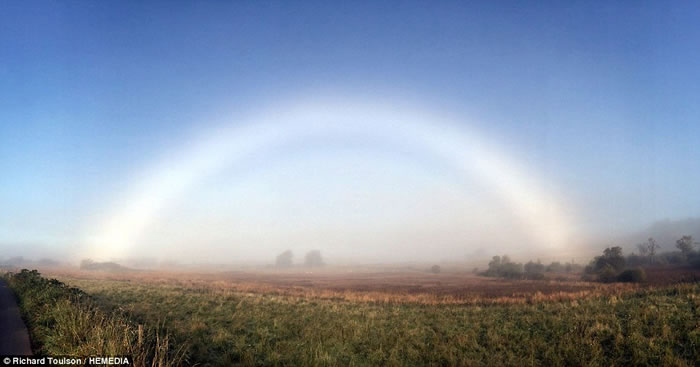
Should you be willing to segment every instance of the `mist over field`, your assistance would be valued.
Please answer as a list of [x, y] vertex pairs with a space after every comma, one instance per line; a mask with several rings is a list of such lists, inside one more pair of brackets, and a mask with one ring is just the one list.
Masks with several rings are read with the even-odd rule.
[[[536, 251], [503, 245], [503, 243], [523, 243], [517, 236], [504, 236], [501, 241], [460, 242], [446, 238], [443, 243], [428, 235], [407, 237], [401, 241], [402, 247], [369, 250], [350, 244], [345, 249], [320, 246], [298, 245], [290, 244], [254, 250], [244, 256], [235, 254], [220, 256], [226, 251], [220, 250], [217, 256], [208, 255], [206, 248], [195, 251], [189, 250], [190, 241], [176, 241], [162, 247], [137, 250], [121, 258], [106, 259], [137, 268], [154, 269], [176, 269], [184, 265], [198, 265], [199, 270], [209, 266], [223, 266], [227, 269], [268, 266], [274, 264], [276, 256], [287, 250], [294, 252], [297, 265], [303, 265], [303, 255], [311, 249], [321, 249], [327, 266], [338, 265], [342, 266], [367, 264], [386, 265], [402, 265], [428, 263], [483, 265], [495, 254], [509, 254], [516, 259], [523, 261], [539, 259], [545, 262], [558, 261], [576, 261], [583, 264], [606, 247], [619, 244], [629, 253], [637, 252], [636, 245], [646, 242], [648, 238], [655, 238], [663, 250], [670, 251], [675, 250], [675, 242], [684, 235], [690, 235], [696, 238], [700, 237], [700, 219], [688, 219], [677, 221], [660, 221], [637, 231], [624, 233], [609, 233], [605, 235], [591, 236], [587, 246], [581, 246], [576, 250], [549, 251], [545, 250]], [[83, 253], [51, 247], [41, 243], [6, 242], [2, 244], [4, 250], [0, 262], [4, 262], [20, 256], [31, 262], [47, 266], [46, 260], [75, 265], [81, 260], [89, 257]], [[445, 245], [438, 255], [429, 249], [439, 248], [440, 243]], [[411, 248], [410, 243], [431, 243], [431, 247], [417, 245]], [[228, 247], [212, 244], [210, 248]], [[332, 233], [328, 238], [335, 238]], [[362, 238], [356, 235], [354, 239]]]

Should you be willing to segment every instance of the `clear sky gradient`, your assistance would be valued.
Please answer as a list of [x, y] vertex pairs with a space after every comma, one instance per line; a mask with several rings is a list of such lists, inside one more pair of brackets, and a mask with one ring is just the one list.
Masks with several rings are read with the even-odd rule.
[[[467, 127], [487, 137], [526, 171], [539, 178], [543, 189], [563, 198], [579, 232], [592, 236], [634, 231], [658, 220], [700, 217], [700, 4], [689, 2], [463, 2], [149, 2], [4, 1], [0, 3], [0, 250], [55, 253], [84, 243], [90, 225], [101, 220], [133, 181], [201, 135], [228, 121], [227, 117], [270, 108], [303, 97], [352, 96], [357, 99], [402, 101], [459, 116]], [[512, 223], [510, 211], [473, 182], [455, 179], [435, 161], [417, 152], [346, 136], [258, 153], [247, 162], [228, 167], [192, 186], [147, 228], [138, 243], [145, 255], [156, 256], [175, 244], [191, 259], [213, 261], [221, 254], [263, 260], [288, 247], [301, 251], [314, 246], [345, 257], [377, 251], [388, 256], [396, 251], [398, 243], [411, 243], [404, 259], [461, 257], [479, 249], [500, 223]], [[430, 241], [440, 243], [441, 255], [427, 248]], [[491, 241], [508, 242], [507, 235], [496, 235]], [[349, 192], [363, 197], [349, 203]]]

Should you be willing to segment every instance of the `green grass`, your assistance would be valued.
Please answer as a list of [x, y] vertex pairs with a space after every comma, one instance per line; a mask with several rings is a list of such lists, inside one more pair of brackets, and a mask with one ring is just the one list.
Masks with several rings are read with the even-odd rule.
[[107, 312], [97, 306], [89, 295], [78, 289], [70, 287], [56, 280], [43, 278], [37, 271], [22, 270], [20, 273], [3, 275], [5, 279], [18, 297], [19, 305], [29, 330], [34, 354], [49, 356], [133, 356], [135, 366], [169, 366], [182, 364], [185, 349], [169, 342], [169, 337], [157, 329], [145, 329], [139, 343], [138, 325], [127, 317], [116, 312]]
[[208, 288], [202, 289], [134, 282], [75, 279], [68, 282], [90, 293], [102, 309], [123, 310], [134, 319], [147, 324], [163, 324], [177, 340], [187, 341], [189, 362], [208, 366], [243, 365], [367, 366], [382, 365], [390, 366], [513, 365], [576, 366], [660, 365], [683, 366], [700, 366], [700, 285], [696, 283], [616, 295], [582, 299], [572, 302], [545, 302], [533, 304], [479, 306], [369, 303], [241, 293]]

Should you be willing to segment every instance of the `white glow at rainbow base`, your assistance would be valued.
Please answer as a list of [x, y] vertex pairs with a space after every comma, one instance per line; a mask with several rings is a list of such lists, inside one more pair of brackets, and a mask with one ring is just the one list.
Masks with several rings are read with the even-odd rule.
[[96, 260], [124, 258], [139, 242], [139, 237], [169, 204], [195, 185], [198, 181], [254, 154], [289, 142], [328, 136], [370, 136], [375, 140], [412, 147], [442, 159], [457, 172], [471, 178], [479, 180], [493, 190], [521, 220], [525, 229], [543, 248], [562, 249], [572, 236], [572, 221], [563, 213], [564, 203], [540, 189], [545, 180], [522, 171], [518, 163], [474, 132], [467, 129], [468, 122], [443, 117], [427, 111], [390, 103], [350, 103], [344, 99], [340, 101], [317, 100], [274, 108], [249, 118], [235, 118], [196, 138], [193, 143], [177, 152], [139, 176], [107, 212], [106, 220], [91, 227], [94, 232], [86, 234], [84, 255]]

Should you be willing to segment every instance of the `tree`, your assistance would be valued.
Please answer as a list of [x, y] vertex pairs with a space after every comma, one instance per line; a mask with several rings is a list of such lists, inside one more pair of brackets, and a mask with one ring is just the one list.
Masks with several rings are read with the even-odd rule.
[[650, 237], [647, 242], [648, 255], [652, 261], [652, 263], [656, 255], [656, 252], [660, 247], [654, 239]]
[[650, 237], [646, 243], [637, 244], [637, 248], [639, 252], [640, 256], [645, 257], [648, 264], [651, 264], [655, 262], [656, 252], [660, 247], [654, 239]]
[[435, 274], [437, 274], [441, 272], [441, 267], [438, 265], [433, 265], [430, 269], [431, 272]]
[[493, 256], [492, 260], [489, 263], [489, 269], [481, 274], [485, 276], [495, 277], [499, 277], [515, 279], [521, 279], [524, 274], [523, 267], [523, 263], [516, 263], [512, 262], [508, 256], [504, 255], [505, 256]]
[[515, 263], [510, 261], [501, 265], [501, 276], [505, 278], [514, 279], [521, 279], [523, 276], [523, 267], [522, 263]]
[[322, 253], [318, 250], [310, 250], [305, 256], [305, 265], [308, 267], [316, 267], [323, 266], [324, 264], [321, 254]]
[[83, 259], [80, 264], [80, 268], [84, 270], [88, 270], [93, 268], [95, 264], [95, 262], [91, 259]]
[[641, 243], [637, 245], [637, 247], [640, 256], [648, 256], [649, 250], [646, 243]]
[[565, 270], [564, 265], [557, 261], [555, 261], [548, 265], [546, 269], [547, 272], [561, 272]]
[[533, 274], [534, 273], [543, 273], [545, 269], [545, 266], [538, 260], [537, 264], [536, 262], [530, 261], [524, 265], [524, 269], [525, 273]]
[[501, 263], [501, 257], [499, 256], [493, 256], [491, 261], [488, 263], [489, 269], [497, 269], [500, 267]]
[[[488, 276], [496, 277], [501, 276], [501, 270], [504, 263], [505, 263], [500, 256], [493, 256], [491, 261], [490, 261], [488, 265], [488, 269], [485, 271], [483, 275]], [[508, 260], [508, 257], [504, 255], [503, 259]]]
[[692, 236], [682, 236], [682, 238], [676, 241], [676, 247], [686, 256], [692, 252], [694, 244]]
[[277, 256], [276, 259], [276, 267], [283, 268], [288, 268], [292, 266], [293, 264], [293, 254], [291, 250], [287, 250]]
[[622, 254], [622, 249], [618, 245], [613, 247], [607, 248], [604, 251], [602, 256], [598, 256], [593, 260], [588, 272], [600, 273], [609, 266], [613, 271], [619, 271], [624, 268], [626, 263], [625, 259]]

